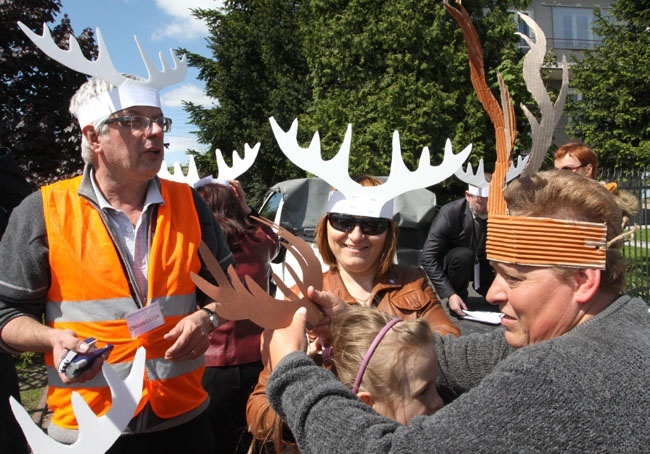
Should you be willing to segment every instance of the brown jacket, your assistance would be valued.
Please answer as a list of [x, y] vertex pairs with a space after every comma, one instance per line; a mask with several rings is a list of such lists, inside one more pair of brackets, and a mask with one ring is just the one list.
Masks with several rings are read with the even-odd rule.
[[[395, 265], [377, 281], [373, 289], [373, 307], [406, 320], [422, 318], [428, 322], [434, 331], [442, 335], [451, 334], [459, 336], [461, 330], [449, 319], [434, 292], [423, 269], [412, 267]], [[246, 414], [249, 429], [255, 438], [261, 440], [269, 439], [271, 433], [274, 429], [276, 415], [270, 406], [265, 392], [268, 379], [271, 373], [269, 369], [265, 367], [260, 374], [258, 382], [248, 400]], [[337, 269], [333, 267], [323, 275], [323, 291], [332, 292], [349, 304], [358, 305], [358, 303], [348, 292]]]

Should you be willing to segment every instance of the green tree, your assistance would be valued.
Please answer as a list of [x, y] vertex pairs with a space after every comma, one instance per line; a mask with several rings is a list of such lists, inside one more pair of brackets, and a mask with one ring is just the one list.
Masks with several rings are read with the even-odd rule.
[[614, 20], [598, 11], [594, 31], [603, 38], [602, 44], [586, 52], [583, 60], [575, 63], [571, 69], [571, 84], [580, 92], [581, 97], [570, 102], [566, 107], [570, 122], [568, 128], [569, 133], [583, 141], [596, 151], [603, 167], [650, 166], [650, 86], [648, 72], [650, 64], [650, 1], [618, 0], [613, 6], [611, 13]]
[[[325, 149], [336, 152], [348, 122], [354, 122], [351, 169], [384, 175], [390, 167], [392, 132], [399, 129], [403, 156], [406, 163], [415, 167], [423, 146], [429, 146], [433, 162], [440, 162], [446, 139], [451, 138], [456, 152], [473, 143], [472, 161], [485, 156], [487, 165], [494, 161], [495, 146], [493, 129], [474, 92], [470, 79], [467, 54], [460, 29], [440, 2], [409, 0], [386, 2], [371, 0], [314, 0], [310, 2], [310, 20], [305, 54], [308, 60], [313, 91], [312, 107], [305, 116], [305, 126], [310, 129], [319, 128]], [[521, 67], [518, 63], [522, 56], [516, 45], [515, 24], [510, 10], [515, 1], [463, 1], [481, 38], [488, 82], [498, 97], [497, 69], [505, 76], [517, 105], [528, 98], [521, 76]], [[527, 130], [528, 126], [522, 122], [520, 130]]]
[[[219, 105], [209, 109], [188, 105], [192, 121], [199, 127], [199, 139], [213, 148], [240, 150], [245, 141], [262, 141], [259, 161], [245, 176], [253, 187], [262, 189], [279, 180], [301, 174], [279, 152], [267, 119], [271, 115], [287, 130], [294, 118], [299, 118], [299, 139], [304, 147], [318, 129], [324, 157], [331, 157], [338, 151], [348, 123], [353, 123], [350, 171], [386, 175], [390, 167], [392, 132], [399, 129], [402, 151], [406, 164], [414, 168], [424, 145], [429, 147], [434, 165], [441, 161], [446, 139], [451, 138], [456, 152], [473, 143], [472, 161], [485, 156], [488, 164], [494, 161], [494, 130], [474, 93], [469, 77], [468, 57], [459, 27], [448, 14], [440, 1], [399, 0], [388, 2], [377, 0], [350, 0], [258, 1], [227, 1], [225, 11], [196, 11], [211, 28], [210, 44], [213, 60], [190, 54], [190, 64], [200, 67], [200, 77], [207, 81], [208, 94], [219, 100]], [[504, 75], [517, 106], [529, 100], [521, 75], [521, 53], [517, 46], [516, 26], [510, 11], [513, 7], [525, 8], [529, 1], [466, 0], [462, 3], [471, 13], [483, 45], [488, 81], [498, 97], [497, 69]], [[520, 131], [528, 131], [529, 127], [520, 113]], [[214, 159], [212, 152], [199, 158], [204, 164]], [[520, 134], [522, 151], [529, 134]], [[200, 169], [202, 173], [214, 173], [214, 163], [210, 169]]]
[[301, 176], [300, 171], [283, 157], [276, 144], [268, 120], [273, 115], [284, 124], [299, 115], [308, 104], [309, 91], [305, 81], [307, 69], [301, 46], [299, 2], [280, 0], [226, 1], [226, 11], [198, 9], [194, 14], [206, 22], [210, 30], [208, 45], [213, 54], [211, 59], [187, 52], [190, 65], [200, 68], [199, 78], [206, 81], [206, 94], [218, 100], [218, 105], [208, 109], [188, 102], [186, 108], [194, 125], [198, 126], [198, 141], [209, 146], [209, 151], [202, 155], [193, 152], [201, 175], [216, 172], [215, 150], [220, 149], [228, 161], [232, 150], [243, 153], [244, 143], [253, 145], [259, 141], [262, 145], [254, 167], [240, 177], [252, 204], [257, 207], [265, 191], [272, 183]]
[[[0, 15], [0, 108], [3, 120], [0, 124], [0, 145], [12, 149], [17, 161], [31, 182], [36, 186], [80, 172], [83, 166], [80, 154], [80, 134], [77, 123], [68, 112], [69, 99], [85, 80], [85, 76], [67, 68], [44, 55], [24, 34], [17, 26], [17, 21], [21, 21], [37, 33], [41, 33], [44, 23], [52, 23], [61, 6], [60, 1], [20, 1], [8, 0], [1, 3]], [[67, 48], [68, 37], [74, 34], [69, 19], [66, 14], [58, 24], [52, 28], [52, 36], [56, 43], [62, 47]], [[86, 28], [77, 39], [87, 56], [95, 55], [93, 32]]]

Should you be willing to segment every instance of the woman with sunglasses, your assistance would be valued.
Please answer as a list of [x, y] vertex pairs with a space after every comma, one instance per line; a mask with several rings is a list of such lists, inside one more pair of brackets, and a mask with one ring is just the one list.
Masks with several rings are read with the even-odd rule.
[[[336, 191], [332, 192], [328, 206], [328, 213], [320, 220], [315, 233], [315, 240], [323, 261], [331, 268], [323, 275], [323, 290], [331, 292], [349, 304], [373, 307], [404, 319], [423, 318], [430, 324], [433, 330], [441, 334], [460, 334], [458, 327], [447, 316], [435, 294], [422, 268], [394, 264], [397, 235], [397, 227], [392, 218], [392, 210], [389, 206], [381, 213], [382, 217], [367, 217], [346, 213], [353, 210], [339, 208], [345, 205], [344, 196]], [[360, 175], [354, 179], [363, 186], [376, 186], [382, 183], [377, 179], [368, 175]]]
[[[397, 227], [392, 218], [392, 204], [388, 203], [383, 207], [380, 217], [369, 217], [355, 214], [354, 204], [338, 191], [332, 191], [328, 203], [328, 213], [320, 220], [315, 233], [315, 241], [323, 260], [330, 268], [323, 276], [323, 291], [332, 293], [348, 304], [375, 308], [405, 320], [421, 318], [427, 321], [433, 330], [441, 335], [452, 334], [456, 336], [460, 334], [459, 328], [448, 317], [435, 294], [423, 269], [395, 264], [394, 259], [396, 247]], [[260, 374], [257, 386], [249, 398], [247, 409], [247, 418], [250, 431], [257, 440], [276, 440], [282, 435], [286, 444], [290, 443], [291, 436], [282, 426], [281, 421], [270, 407], [265, 391], [270, 370], [265, 368]], [[369, 175], [362, 174], [354, 178], [362, 186], [378, 186], [382, 181]], [[310, 346], [313, 350], [318, 350], [322, 343], [328, 344], [328, 340], [323, 341], [310, 333], [308, 337], [314, 345]]]

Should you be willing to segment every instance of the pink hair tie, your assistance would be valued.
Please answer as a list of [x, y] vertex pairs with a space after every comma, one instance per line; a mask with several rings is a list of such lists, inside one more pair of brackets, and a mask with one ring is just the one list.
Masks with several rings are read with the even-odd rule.
[[397, 323], [403, 320], [399, 318], [393, 318], [382, 328], [373, 341], [365, 355], [358, 371], [352, 391], [356, 394], [359, 388], [364, 374], [368, 364], [374, 352], [383, 338], [390, 329]]

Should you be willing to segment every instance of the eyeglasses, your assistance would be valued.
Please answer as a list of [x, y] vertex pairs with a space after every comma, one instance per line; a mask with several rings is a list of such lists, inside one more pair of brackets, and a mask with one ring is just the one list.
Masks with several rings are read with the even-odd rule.
[[162, 128], [163, 132], [167, 133], [171, 130], [172, 120], [171, 118], [163, 117], [151, 118], [146, 116], [136, 115], [129, 116], [126, 116], [106, 119], [103, 123], [129, 123], [132, 129], [132, 130], [143, 131], [148, 131], [153, 121]]
[[389, 220], [384, 218], [365, 217], [361, 216], [355, 216], [337, 213], [328, 213], [327, 217], [330, 224], [336, 230], [348, 233], [352, 232], [358, 224], [360, 227], [362, 232], [366, 235], [378, 235], [386, 231], [389, 225]]
[[565, 166], [560, 168], [560, 170], [566, 170], [574, 172], [579, 169], [583, 167], [585, 167], [585, 165], [581, 165], [577, 166]]

